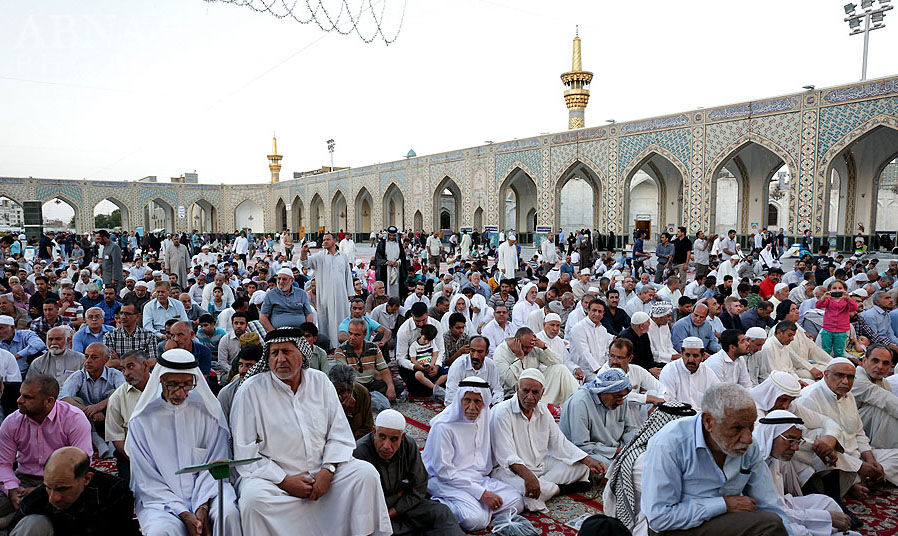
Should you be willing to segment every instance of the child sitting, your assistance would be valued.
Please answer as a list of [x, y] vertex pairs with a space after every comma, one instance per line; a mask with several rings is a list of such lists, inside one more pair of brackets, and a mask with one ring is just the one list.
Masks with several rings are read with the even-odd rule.
[[434, 391], [434, 386], [442, 386], [448, 378], [448, 368], [440, 366], [438, 361], [439, 353], [433, 342], [438, 333], [437, 327], [426, 323], [421, 329], [421, 333], [417, 340], [413, 341], [409, 347], [409, 357], [415, 371], [414, 377], [419, 383], [430, 391]]

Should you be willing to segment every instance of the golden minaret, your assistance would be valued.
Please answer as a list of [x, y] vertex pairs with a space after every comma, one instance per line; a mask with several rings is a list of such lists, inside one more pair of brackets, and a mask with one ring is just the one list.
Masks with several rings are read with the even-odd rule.
[[561, 74], [561, 79], [567, 88], [564, 95], [566, 105], [569, 110], [569, 129], [583, 128], [585, 124], [585, 110], [590, 96], [589, 85], [593, 77], [593, 73], [582, 70], [581, 44], [577, 29], [573, 43], [572, 71]]
[[282, 159], [282, 155], [278, 154], [277, 147], [277, 141], [275, 136], [273, 136], [273, 149], [272, 154], [268, 155], [267, 157], [269, 161], [269, 167], [271, 174], [271, 183], [279, 183], [279, 175], [281, 168], [280, 162]]

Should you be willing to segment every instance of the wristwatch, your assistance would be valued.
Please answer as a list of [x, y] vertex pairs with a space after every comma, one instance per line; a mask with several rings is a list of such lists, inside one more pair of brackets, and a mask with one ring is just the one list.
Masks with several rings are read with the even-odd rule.
[[335, 465], [331, 464], [323, 464], [321, 468], [327, 470], [333, 474], [334, 474], [336, 469]]

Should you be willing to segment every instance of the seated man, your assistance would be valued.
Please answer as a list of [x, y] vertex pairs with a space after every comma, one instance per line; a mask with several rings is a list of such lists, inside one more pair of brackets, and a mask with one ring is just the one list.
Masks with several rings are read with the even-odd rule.
[[112, 475], [91, 468], [88, 454], [76, 447], [59, 447], [47, 460], [44, 469], [44, 483], [23, 499], [10, 525], [12, 536], [26, 536], [52, 534], [112, 534], [124, 536], [139, 536], [140, 532], [133, 516], [134, 498], [126, 482]]
[[559, 406], [577, 389], [578, 384], [571, 372], [562, 362], [560, 357], [547, 349], [546, 345], [528, 328], [522, 327], [517, 330], [514, 338], [507, 339], [501, 343], [494, 353], [494, 359], [506, 397], [512, 396], [518, 384], [520, 375], [526, 368], [539, 368], [541, 364], [546, 367], [544, 373], [546, 380], [544, 387], [544, 396], [547, 403]]
[[898, 447], [892, 445], [888, 448], [873, 448], [865, 432], [852, 390], [856, 373], [856, 367], [847, 358], [834, 358], [825, 369], [823, 379], [803, 389], [795, 403], [832, 419], [841, 427], [839, 442], [845, 455], [861, 459], [862, 463], [856, 471], [866, 484], [873, 483], [884, 479], [898, 486]]
[[630, 379], [631, 390], [627, 397], [628, 409], [633, 413], [634, 421], [641, 424], [649, 413], [649, 409], [665, 401], [668, 396], [666, 389], [663, 384], [644, 368], [632, 363], [633, 357], [633, 345], [628, 339], [618, 338], [612, 342], [609, 352], [609, 360], [600, 371], [600, 373], [613, 368], [622, 370]]
[[489, 339], [480, 335], [475, 335], [469, 342], [469, 353], [454, 361], [449, 368], [445, 394], [445, 404], [450, 405], [454, 400], [459, 383], [465, 378], [475, 376], [485, 380], [489, 385], [492, 392], [492, 399], [487, 403], [491, 406], [503, 401], [504, 393], [496, 366], [492, 359], [487, 359], [489, 344]]
[[714, 353], [720, 350], [720, 345], [714, 333], [711, 325], [707, 320], [709, 310], [707, 305], [702, 302], [694, 306], [691, 314], [678, 320], [671, 329], [672, 346], [678, 351], [682, 351], [682, 345], [685, 338], [700, 338], [703, 342], [703, 348], [710, 353]]
[[719, 382], [717, 375], [703, 362], [704, 344], [703, 340], [696, 337], [688, 337], [682, 341], [682, 358], [672, 362], [664, 367], [659, 375], [659, 379], [672, 399], [689, 404], [696, 409], [700, 410], [701, 400], [707, 388]]
[[353, 298], [350, 307], [350, 316], [342, 320], [338, 328], [338, 335], [339, 343], [344, 343], [349, 339], [348, 326], [351, 319], [360, 319], [364, 321], [366, 325], [365, 341], [374, 342], [383, 350], [384, 347], [391, 339], [392, 334], [389, 328], [380, 324], [365, 314], [365, 301], [361, 298]]
[[594, 380], [583, 385], [566, 401], [561, 410], [560, 429], [566, 438], [593, 458], [607, 466], [620, 450], [634, 435], [638, 426], [631, 411], [625, 405], [631, 386], [630, 380], [622, 370], [614, 368], [599, 373]]
[[460, 382], [454, 402], [430, 421], [431, 429], [421, 457], [430, 477], [427, 488], [434, 499], [448, 506], [463, 529], [470, 531], [482, 530], [488, 526], [493, 518], [510, 510], [523, 511], [522, 497], [512, 486], [488, 476], [493, 467], [491, 449], [488, 400], [492, 396], [488, 384], [480, 378], [472, 377]]
[[344, 363], [336, 363], [328, 372], [328, 377], [334, 385], [337, 394], [353, 435], [356, 440], [370, 433], [374, 426], [374, 421], [371, 406], [371, 397], [367, 389], [356, 381], [356, 372], [353, 367]]
[[148, 356], [140, 350], [136, 350], [124, 355], [121, 360], [125, 382], [110, 395], [108, 402], [105, 423], [105, 439], [113, 444], [119, 477], [126, 482], [130, 482], [130, 462], [125, 450], [124, 446], [127, 435], [128, 423], [135, 407], [147, 384], [150, 374], [148, 360]]
[[803, 441], [802, 434], [803, 420], [790, 412], [783, 410], [775, 410], [759, 419], [753, 434], [754, 440], [759, 447], [768, 469], [782, 510], [786, 512], [796, 534], [828, 534], [847, 531], [851, 526], [851, 518], [845, 514], [835, 500], [822, 494], [796, 495], [785, 492], [784, 479], [794, 476], [791, 467], [784, 473], [782, 464], [790, 462]]
[[[0, 494], [0, 516], [7, 516], [17, 509], [23, 497], [43, 482], [44, 461], [52, 451], [65, 446], [75, 446], [92, 456], [91, 426], [84, 413], [66, 403], [58, 401], [59, 387], [54, 378], [44, 375], [35, 375], [25, 379], [20, 388], [19, 410], [5, 418], [0, 426], [0, 476], [4, 493]], [[10, 520], [0, 518], [0, 528]], [[42, 436], [44, 441], [34, 441], [37, 436]]]
[[591, 472], [600, 476], [605, 474], [606, 466], [591, 457], [568, 440], [563, 434], [546, 406], [540, 403], [545, 377], [537, 368], [525, 369], [521, 375], [515, 396], [495, 406], [490, 414], [490, 429], [493, 457], [497, 465], [491, 473], [491, 477], [509, 484], [523, 495], [525, 509], [532, 511], [543, 511], [547, 509], [545, 502], [553, 496], [579, 490], [586, 491], [591, 488], [588, 478]]
[[697, 413], [689, 405], [676, 402], [664, 402], [658, 406], [636, 433], [632, 440], [623, 448], [608, 470], [608, 481], [604, 489], [602, 502], [604, 514], [618, 518], [634, 535], [643, 536], [647, 534], [646, 516], [640, 509], [640, 502], [644, 469], [644, 459], [648, 441], [668, 423], [683, 417], [693, 416]]
[[228, 439], [228, 428], [219, 403], [209, 388], [194, 356], [184, 349], [171, 349], [161, 355], [131, 416], [125, 449], [131, 461], [131, 487], [136, 499], [135, 511], [143, 533], [148, 536], [211, 534], [218, 536], [240, 534], [240, 518], [233, 489], [229, 482], [224, 483], [224, 526], [219, 526], [219, 511], [218, 484], [208, 471], [176, 475], [177, 471], [186, 466], [199, 465], [231, 457]]
[[402, 414], [389, 408], [379, 414], [373, 431], [358, 439], [353, 455], [357, 459], [367, 461], [377, 469], [390, 517], [394, 535], [424, 534], [435, 536], [464, 536], [452, 513], [446, 505], [428, 498], [427, 493], [428, 476], [415, 440], [405, 434], [406, 420]]
[[73, 338], [73, 349], [77, 352], [83, 353], [89, 344], [97, 342], [103, 343], [106, 332], [114, 329], [112, 326], [104, 324], [104, 313], [102, 309], [98, 307], [91, 307], [85, 313], [86, 322], [78, 329]]
[[721, 350], [707, 358], [703, 364], [708, 367], [716, 374], [721, 381], [732, 383], [737, 383], [750, 390], [754, 385], [751, 380], [743, 356], [748, 353], [749, 341], [739, 329], [725, 329], [720, 337]]
[[898, 447], [898, 397], [892, 390], [890, 383], [884, 379], [894, 364], [893, 353], [885, 346], [871, 345], [866, 351], [860, 366], [857, 367], [856, 376], [852, 392], [858, 406], [858, 411], [864, 426], [865, 432], [870, 441], [871, 447], [881, 449]]
[[698, 415], [681, 419], [666, 426], [648, 441], [642, 483], [641, 509], [645, 513], [650, 531], [659, 535], [695, 536], [700, 535], [729, 536], [782, 536], [792, 534], [786, 513], [780, 508], [770, 476], [761, 453], [751, 434], [757, 414], [754, 402], [746, 389], [736, 384], [716, 383], [705, 392], [702, 401], [703, 412]]
[[91, 422], [93, 427], [92, 437], [96, 451], [102, 457], [109, 457], [113, 455], [114, 450], [111, 444], [104, 440], [105, 428], [104, 423], [109, 396], [121, 385], [125, 383], [124, 375], [118, 370], [108, 367], [109, 353], [108, 349], [103, 343], [92, 343], [86, 349], [84, 364], [82, 368], [72, 374], [61, 387], [59, 394], [60, 399], [80, 409]]
[[390, 403], [396, 400], [396, 391], [393, 381], [392, 374], [378, 346], [364, 339], [365, 331], [365, 322], [359, 319], [352, 319], [349, 323], [348, 329], [350, 335], [349, 339], [335, 350], [334, 355], [335, 363], [345, 363], [358, 369], [359, 375], [356, 381], [366, 388], [371, 396], [373, 408], [377, 412], [390, 407]]
[[262, 357], [263, 350], [261, 345], [257, 344], [251, 344], [246, 346], [235, 356], [237, 363], [237, 376], [227, 385], [219, 391], [217, 397], [221, 406], [226, 419], [230, 423], [230, 412], [237, 389], [247, 373]]
[[47, 351], [30, 364], [26, 377], [34, 375], [43, 374], [54, 377], [61, 386], [76, 371], [82, 368], [84, 360], [84, 354], [72, 350], [69, 343], [70, 326], [59, 326], [49, 330], [47, 334]]
[[570, 359], [575, 377], [579, 380], [591, 381], [599, 370], [607, 361], [608, 348], [612, 339], [602, 322], [605, 311], [605, 304], [598, 297], [588, 301], [587, 317], [571, 326], [569, 317], [568, 329], [566, 329], [565, 338], [570, 340]]
[[237, 393], [231, 413], [232, 433], [236, 459], [262, 457], [260, 461], [238, 466], [240, 501], [243, 535], [292, 534], [301, 527], [303, 533], [316, 536], [328, 534], [350, 534], [387, 536], [393, 533], [377, 471], [369, 464], [353, 458], [354, 439], [334, 387], [324, 373], [303, 366], [313, 351], [298, 328], [281, 328], [267, 332], [265, 338], [265, 355], [247, 375]]

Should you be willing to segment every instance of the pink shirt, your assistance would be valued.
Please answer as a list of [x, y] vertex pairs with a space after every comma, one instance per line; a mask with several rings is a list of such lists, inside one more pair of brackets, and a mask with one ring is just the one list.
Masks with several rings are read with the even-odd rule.
[[0, 426], [0, 480], [7, 491], [19, 487], [20, 483], [13, 469], [13, 462], [18, 461], [18, 473], [42, 477], [44, 463], [54, 451], [64, 446], [75, 446], [86, 452], [90, 458], [93, 454], [90, 423], [82, 411], [64, 402], [57, 401], [54, 407], [41, 424], [18, 411], [8, 416]]
[[839, 300], [831, 298], [817, 300], [816, 308], [821, 309], [825, 309], [822, 328], [830, 332], [839, 333], [848, 331], [850, 327], [850, 313], [858, 310], [857, 304], [852, 298], [844, 297]]

